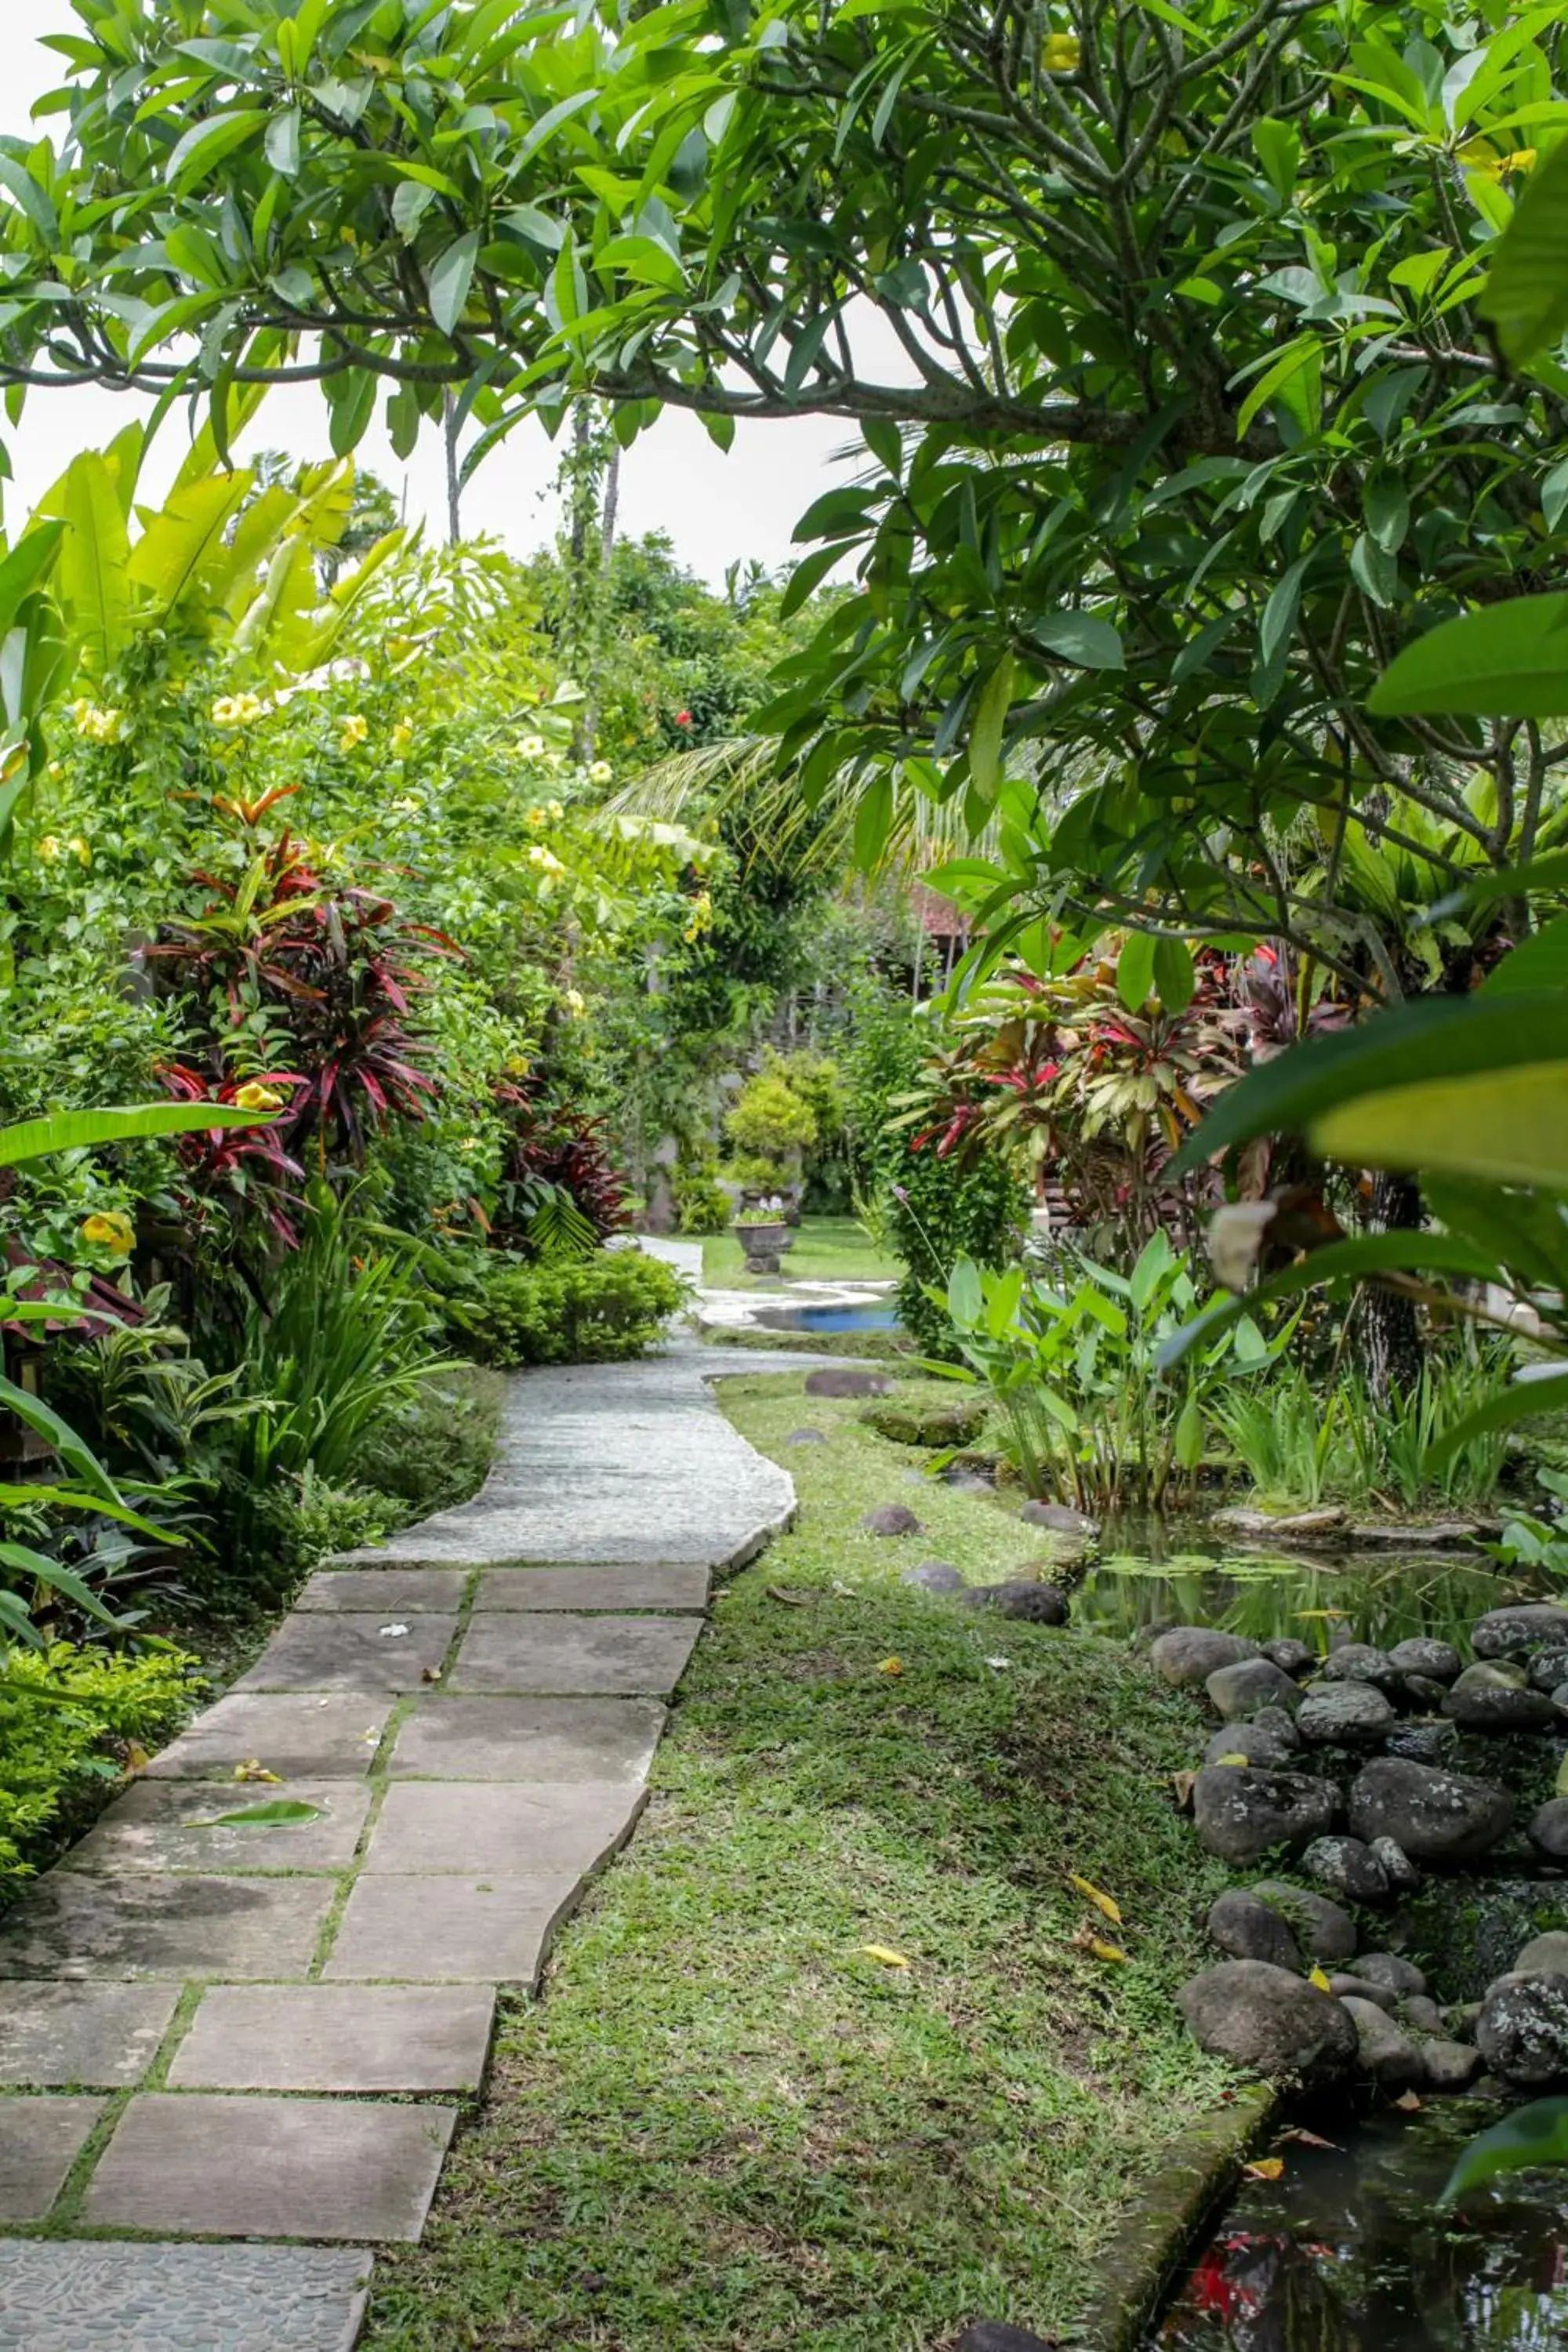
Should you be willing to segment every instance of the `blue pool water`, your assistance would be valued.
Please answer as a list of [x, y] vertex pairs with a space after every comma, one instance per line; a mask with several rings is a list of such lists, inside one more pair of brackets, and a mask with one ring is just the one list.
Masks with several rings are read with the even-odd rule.
[[802, 1307], [765, 1310], [754, 1318], [767, 1328], [784, 1331], [828, 1334], [833, 1333], [893, 1330], [900, 1328], [898, 1313], [891, 1305], [868, 1304], [850, 1306]]

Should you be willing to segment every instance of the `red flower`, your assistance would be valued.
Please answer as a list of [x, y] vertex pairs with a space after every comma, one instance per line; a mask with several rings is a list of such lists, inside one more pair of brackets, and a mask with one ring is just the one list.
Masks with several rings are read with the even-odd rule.
[[692, 723], [692, 715], [689, 710], [682, 710], [676, 715], [676, 725], [684, 728], [689, 728]]

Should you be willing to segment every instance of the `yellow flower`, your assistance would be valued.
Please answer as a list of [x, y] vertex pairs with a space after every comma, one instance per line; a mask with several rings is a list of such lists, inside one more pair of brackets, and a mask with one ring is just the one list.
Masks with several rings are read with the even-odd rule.
[[101, 744], [114, 744], [121, 739], [123, 714], [118, 708], [101, 709], [82, 698], [72, 708], [78, 734], [87, 740]]
[[1527, 147], [1513, 152], [1501, 158], [1499, 166], [1500, 176], [1516, 173], [1527, 173], [1532, 170], [1537, 161], [1537, 151], [1532, 147]]
[[571, 1018], [582, 1019], [586, 1012], [586, 1002], [581, 992], [573, 987], [563, 992], [562, 1001], [564, 1009]]
[[541, 845], [535, 845], [527, 851], [527, 861], [530, 866], [551, 877], [564, 875], [565, 870], [563, 865], [550, 850]]
[[398, 798], [394, 804], [395, 809], [399, 813], [411, 815], [421, 813], [421, 804], [417, 798], [405, 794]]
[[339, 742], [340, 751], [346, 755], [366, 740], [368, 734], [368, 722], [362, 713], [350, 714], [344, 723]]
[[61, 780], [65, 772], [63, 763], [57, 760], [51, 760], [48, 764], [47, 772], [51, 781], [58, 782]]
[[61, 854], [61, 843], [53, 835], [41, 837], [37, 846], [37, 853], [40, 860], [53, 863]]
[[235, 698], [224, 697], [214, 700], [210, 714], [212, 724], [221, 729], [228, 729], [239, 724], [237, 701]]
[[391, 748], [395, 753], [401, 753], [412, 742], [415, 731], [412, 719], [406, 715], [396, 722], [391, 732]]
[[526, 760], [536, 760], [543, 756], [546, 748], [543, 738], [535, 734], [521, 738], [516, 746], [517, 756]]
[[87, 719], [93, 708], [89, 698], [83, 697], [77, 699], [72, 706], [72, 716], [79, 731], [83, 731]]
[[1046, 70], [1054, 73], [1073, 73], [1079, 68], [1081, 57], [1081, 44], [1079, 37], [1068, 34], [1051, 34], [1047, 37], [1044, 46], [1043, 61]]
[[89, 1245], [107, 1249], [119, 1255], [128, 1255], [134, 1246], [135, 1234], [131, 1221], [121, 1213], [106, 1212], [89, 1216], [80, 1226], [80, 1236]]
[[542, 806], [536, 806], [528, 811], [526, 821], [531, 829], [539, 830], [546, 824], [546, 810]]
[[610, 762], [603, 760], [594, 761], [588, 771], [589, 781], [596, 785], [608, 785], [614, 779], [614, 771]]
[[546, 814], [551, 820], [558, 822], [564, 816], [563, 804], [558, 800], [552, 799], [545, 806]]
[[254, 1080], [237, 1088], [234, 1099], [237, 1107], [247, 1111], [272, 1110], [282, 1107], [284, 1098], [278, 1091]]
[[68, 846], [83, 866], [89, 866], [91, 863], [91, 851], [89, 844], [84, 837], [79, 835], [70, 837]]

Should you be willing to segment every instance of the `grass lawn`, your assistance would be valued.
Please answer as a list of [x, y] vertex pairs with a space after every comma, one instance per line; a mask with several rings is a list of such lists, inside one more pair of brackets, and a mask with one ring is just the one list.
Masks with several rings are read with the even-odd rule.
[[[542, 2001], [510, 2008], [481, 2110], [457, 2139], [423, 2247], [378, 2254], [367, 2346], [378, 2352], [934, 2352], [977, 2315], [1048, 2329], [1069, 2325], [1130, 2199], [1157, 2173], [1169, 2141], [1220, 2092], [1226, 2075], [1188, 2041], [1171, 2005], [1176, 1986], [1205, 1958], [1197, 1925], [1225, 1874], [1203, 1857], [1173, 1805], [1167, 1775], [1194, 1759], [1195, 1718], [1129, 1651], [1091, 1636], [974, 1617], [900, 1586], [903, 1562], [941, 1553], [979, 1577], [1006, 1572], [1040, 1547], [999, 1505], [905, 1483], [911, 1456], [858, 1425], [855, 1406], [802, 1399], [800, 1374], [763, 1374], [725, 1384], [725, 1409], [760, 1448], [789, 1463], [805, 1504], [799, 1528], [728, 1583], [674, 1711], [643, 1826], [562, 1937]], [[911, 1545], [879, 1542], [858, 1530], [862, 1511], [885, 1500], [912, 1501], [927, 1528]], [[1114, 1931], [1066, 1885], [1073, 1871], [1116, 1895], [1127, 1924]], [[1095, 1957], [1086, 1937], [1103, 1930], [1126, 1948], [1128, 1965]], [[786, 1434], [806, 1422], [830, 1433], [828, 1445], [787, 1449]]]
[[[784, 1260], [784, 1277], [795, 1280], [897, 1280], [903, 1275], [902, 1262], [892, 1253], [878, 1249], [853, 1217], [805, 1217], [796, 1233], [795, 1244]], [[712, 1288], [750, 1288], [755, 1279], [743, 1274], [743, 1251], [732, 1234], [707, 1236], [703, 1244], [704, 1281]]]

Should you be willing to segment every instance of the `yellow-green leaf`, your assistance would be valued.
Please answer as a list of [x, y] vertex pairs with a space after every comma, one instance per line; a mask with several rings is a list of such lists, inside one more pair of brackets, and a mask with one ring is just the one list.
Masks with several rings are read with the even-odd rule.
[[1365, 1096], [1320, 1115], [1311, 1126], [1310, 1139], [1316, 1151], [1354, 1165], [1407, 1168], [1489, 1179], [1507, 1184], [1568, 1188], [1568, 1061], [1558, 1060], [1429, 1081]]
[[1068, 1873], [1068, 1883], [1078, 1893], [1093, 1905], [1112, 1923], [1119, 1926], [1123, 1925], [1123, 1915], [1117, 1902], [1088, 1880]]

